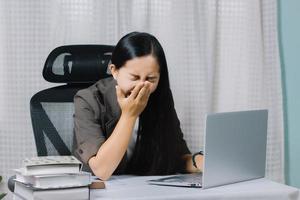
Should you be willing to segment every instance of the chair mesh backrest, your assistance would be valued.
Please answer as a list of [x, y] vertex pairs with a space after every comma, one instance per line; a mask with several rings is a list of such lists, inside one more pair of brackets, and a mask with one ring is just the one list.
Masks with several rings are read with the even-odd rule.
[[78, 90], [83, 89], [94, 83], [97, 80], [111, 76], [105, 72], [107, 72], [107, 65], [110, 59], [113, 50], [113, 46], [101, 45], [75, 45], [71, 46], [65, 46], [59, 47], [53, 50], [48, 57], [44, 66], [43, 75], [45, 79], [51, 82], [63, 83], [64, 82], [69, 84], [47, 89], [39, 92], [31, 98], [30, 105], [31, 118], [38, 156], [55, 155], [71, 155], [73, 142], [73, 120], [74, 108], [73, 99]]
[[[62, 140], [62, 141], [70, 151], [72, 147], [73, 138], [73, 134], [71, 134], [73, 129], [73, 120], [72, 116], [74, 112], [74, 107], [73, 103], [69, 102], [61, 103], [41, 102], [42, 106], [47, 116], [52, 123], [55, 128], [57, 133]], [[58, 151], [54, 146], [48, 136], [51, 132], [53, 135], [53, 131], [51, 131], [51, 127], [45, 127], [45, 130], [43, 131], [45, 138], [45, 142], [48, 156], [49, 155], [60, 155]], [[71, 152], [67, 151], [66, 154], [70, 153]], [[66, 153], [61, 153], [61, 154], [65, 154]], [[49, 134], [46, 134], [48, 132]]]
[[78, 90], [85, 87], [72, 87], [65, 85], [66, 86], [61, 86], [44, 90], [38, 93], [32, 97], [31, 102], [31, 115], [34, 134], [37, 148], [38, 156], [55, 155], [69, 155], [71, 154], [73, 139], [73, 115], [74, 111], [73, 98]]

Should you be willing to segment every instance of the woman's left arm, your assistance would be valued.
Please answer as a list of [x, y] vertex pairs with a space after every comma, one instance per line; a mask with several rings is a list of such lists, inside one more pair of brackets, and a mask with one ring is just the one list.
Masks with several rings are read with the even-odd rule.
[[176, 128], [177, 132], [176, 130], [177, 135], [176, 136], [177, 142], [179, 149], [180, 154], [182, 155], [181, 157], [183, 161], [184, 167], [183, 171], [184, 170], [189, 173], [195, 173], [202, 172], [203, 166], [203, 155], [198, 154], [195, 156], [195, 160], [197, 168], [193, 165], [192, 156], [186, 144], [186, 141], [184, 140], [182, 131], [180, 126], [180, 122], [179, 120], [175, 109], [173, 105], [172, 111]]
[[195, 156], [195, 160], [197, 168], [193, 165], [192, 156], [191, 154], [187, 154], [183, 155], [182, 159], [184, 160], [186, 172], [191, 173], [198, 173], [203, 171], [203, 155], [198, 154]]

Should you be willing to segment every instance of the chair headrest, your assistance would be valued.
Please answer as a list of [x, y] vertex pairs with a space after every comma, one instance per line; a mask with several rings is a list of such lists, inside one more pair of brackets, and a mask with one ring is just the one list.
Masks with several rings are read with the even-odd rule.
[[114, 46], [102, 45], [69, 45], [67, 46], [61, 46], [54, 49], [49, 55], [46, 60], [43, 71], [43, 76], [47, 81], [55, 83], [94, 83], [100, 79], [105, 78], [111, 76], [111, 75], [107, 73], [107, 69], [112, 53]]

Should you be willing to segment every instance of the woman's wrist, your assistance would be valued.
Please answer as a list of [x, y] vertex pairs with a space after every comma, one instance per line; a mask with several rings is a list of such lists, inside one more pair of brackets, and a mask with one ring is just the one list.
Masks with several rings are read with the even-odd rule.
[[201, 170], [202, 172], [203, 165], [202, 167], [203, 163], [203, 151], [199, 151], [201, 152], [197, 152], [192, 155], [192, 159], [193, 165], [194, 167]]
[[124, 113], [122, 113], [120, 119], [120, 120], [125, 121], [126, 121], [127, 126], [128, 125], [132, 125], [132, 127], [133, 127], [138, 117], [138, 116], [128, 114]]
[[127, 114], [129, 113], [123, 113], [122, 111], [121, 117], [119, 117], [127, 121], [129, 120], [129, 122], [131, 122], [135, 123], [136, 119], [137, 121], [138, 116]]

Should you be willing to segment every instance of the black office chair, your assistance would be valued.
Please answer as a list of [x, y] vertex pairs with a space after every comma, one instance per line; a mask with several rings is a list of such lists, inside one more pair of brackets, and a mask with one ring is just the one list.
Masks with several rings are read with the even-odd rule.
[[[114, 46], [102, 45], [72, 45], [68, 46], [62, 46], [55, 49], [50, 53], [45, 63], [43, 71], [43, 76], [47, 81], [55, 83], [66, 83], [68, 84], [47, 89], [37, 93], [30, 99], [30, 112], [37, 153], [38, 156], [57, 155], [71, 155], [73, 140], [73, 115], [74, 111], [73, 98], [77, 91], [87, 87], [94, 83], [100, 79], [109, 77], [111, 75], [107, 73], [107, 67], [111, 57]], [[13, 192], [14, 190], [14, 177], [11, 177], [8, 182], [9, 189]]]

